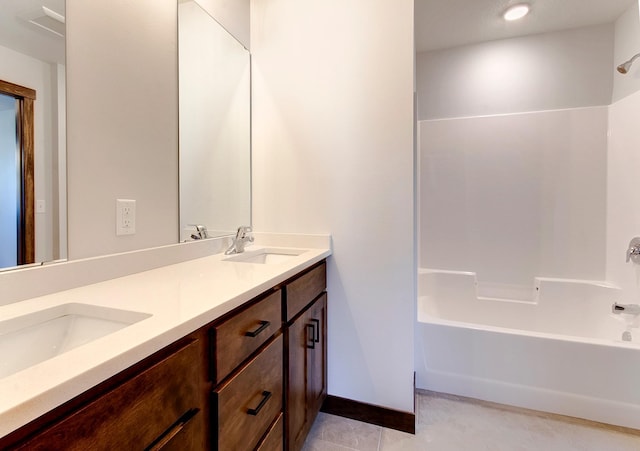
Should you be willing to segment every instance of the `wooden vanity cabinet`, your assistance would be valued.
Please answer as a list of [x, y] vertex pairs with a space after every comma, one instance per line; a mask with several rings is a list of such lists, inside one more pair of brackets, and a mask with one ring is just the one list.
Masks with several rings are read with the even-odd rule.
[[287, 327], [288, 341], [288, 356], [286, 386], [286, 406], [285, 410], [287, 438], [285, 447], [289, 450], [300, 450], [327, 394], [327, 296], [324, 291], [326, 286], [326, 266], [324, 262], [286, 286], [287, 300], [287, 316], [290, 320]]
[[327, 318], [326, 265], [323, 261], [206, 325], [56, 408], [0, 440], [1, 450], [148, 450], [159, 451], [246, 450], [273, 451], [300, 450], [326, 395], [326, 322]]

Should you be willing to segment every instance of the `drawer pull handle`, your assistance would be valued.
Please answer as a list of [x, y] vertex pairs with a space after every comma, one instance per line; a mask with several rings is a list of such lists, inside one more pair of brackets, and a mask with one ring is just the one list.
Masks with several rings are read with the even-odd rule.
[[270, 326], [270, 322], [268, 321], [260, 321], [260, 326], [254, 331], [249, 331], [245, 333], [245, 337], [246, 336], [254, 338], [256, 337], [262, 332]]
[[272, 393], [268, 391], [263, 391], [262, 394], [263, 398], [255, 409], [248, 409], [247, 412], [250, 415], [257, 416], [260, 411], [271, 397]]
[[194, 408], [187, 412], [173, 425], [144, 450], [146, 451], [160, 451], [179, 434], [200, 410], [201, 409]]
[[[309, 349], [315, 349], [315, 324], [307, 324], [306, 327], [307, 335], [306, 339], [307, 343], [306, 347]], [[309, 335], [309, 329], [311, 328], [310, 333]]]
[[315, 343], [319, 343], [320, 339], [320, 320], [316, 319], [311, 319], [312, 322], [315, 323], [315, 337], [314, 339]]

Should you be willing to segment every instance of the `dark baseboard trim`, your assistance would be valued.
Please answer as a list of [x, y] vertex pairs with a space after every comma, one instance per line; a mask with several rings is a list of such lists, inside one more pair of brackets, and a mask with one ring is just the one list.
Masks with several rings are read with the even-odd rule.
[[326, 413], [344, 417], [408, 433], [415, 434], [415, 414], [373, 405], [335, 396], [328, 395], [325, 400], [322, 406], [321, 411]]

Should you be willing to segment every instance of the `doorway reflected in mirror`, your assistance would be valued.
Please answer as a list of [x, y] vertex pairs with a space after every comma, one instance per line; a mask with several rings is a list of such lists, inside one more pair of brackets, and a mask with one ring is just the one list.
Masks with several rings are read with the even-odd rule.
[[34, 190], [34, 102], [36, 98], [35, 90], [0, 80], [0, 234], [3, 238], [0, 242], [0, 267], [9, 267], [34, 263], [35, 253]]
[[66, 198], [66, 108], [65, 61], [66, 7], [64, 0], [7, 0], [2, 2], [2, 12], [0, 18], [0, 92], [4, 95], [1, 109], [2, 121], [0, 162], [0, 271], [14, 268], [22, 265], [67, 259]]

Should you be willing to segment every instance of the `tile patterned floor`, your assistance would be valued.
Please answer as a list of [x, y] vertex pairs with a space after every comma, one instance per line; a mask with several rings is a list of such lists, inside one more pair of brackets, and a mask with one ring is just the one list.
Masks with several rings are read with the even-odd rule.
[[426, 450], [443, 451], [640, 451], [640, 435], [631, 434], [580, 422], [570, 421], [560, 418], [500, 408], [496, 406], [482, 404], [449, 396], [430, 394], [417, 394], [416, 405], [416, 434], [412, 435], [336, 416], [319, 413], [302, 451], [421, 451]]

